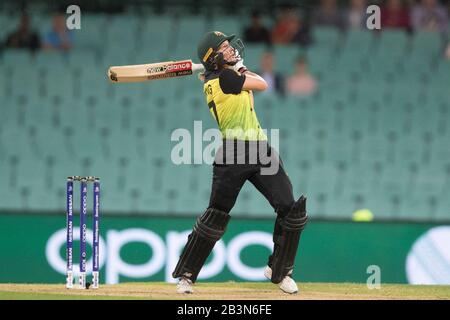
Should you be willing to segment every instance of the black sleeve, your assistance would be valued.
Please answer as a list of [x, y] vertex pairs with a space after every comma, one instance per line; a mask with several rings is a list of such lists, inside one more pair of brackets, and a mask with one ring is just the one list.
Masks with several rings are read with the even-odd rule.
[[225, 94], [239, 94], [242, 90], [242, 88], [246, 78], [244, 74], [241, 74], [233, 70], [229, 69], [224, 69], [221, 73], [219, 77], [219, 83], [222, 90]]

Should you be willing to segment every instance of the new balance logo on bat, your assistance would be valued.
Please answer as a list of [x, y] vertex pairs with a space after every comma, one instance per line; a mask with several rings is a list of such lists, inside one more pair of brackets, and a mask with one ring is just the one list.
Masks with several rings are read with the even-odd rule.
[[191, 63], [189, 62], [181, 62], [183, 63], [178, 63], [160, 66], [156, 67], [152, 67], [147, 69], [147, 73], [151, 74], [155, 73], [168, 72], [177, 71], [190, 70], [191, 68]]

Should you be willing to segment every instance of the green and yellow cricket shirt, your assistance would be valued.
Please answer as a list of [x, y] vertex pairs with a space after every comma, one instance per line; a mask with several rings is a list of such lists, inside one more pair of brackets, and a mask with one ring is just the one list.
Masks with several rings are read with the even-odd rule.
[[222, 134], [222, 138], [228, 140], [261, 141], [266, 141], [267, 137], [261, 128], [255, 112], [251, 92], [247, 90], [241, 90], [245, 81], [245, 74], [241, 74], [231, 69], [224, 69], [220, 71], [210, 72], [205, 73], [204, 91], [209, 108], [212, 115], [216, 121]]

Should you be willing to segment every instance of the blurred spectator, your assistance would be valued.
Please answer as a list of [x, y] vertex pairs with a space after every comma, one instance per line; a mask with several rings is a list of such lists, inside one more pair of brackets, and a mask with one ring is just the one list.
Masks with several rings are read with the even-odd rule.
[[439, 4], [438, 0], [422, 0], [420, 4], [416, 5], [413, 9], [411, 15], [411, 20], [414, 31], [420, 31], [418, 30], [439, 32], [446, 33], [448, 26], [448, 16], [447, 12], [445, 8]]
[[343, 16], [336, 4], [336, 0], [321, 0], [320, 6], [313, 11], [312, 18], [312, 22], [313, 26], [318, 26], [335, 27], [340, 29], [344, 28], [345, 24], [344, 21]]
[[22, 14], [17, 30], [13, 31], [9, 36], [8, 34], [5, 44], [5, 48], [21, 48], [28, 49], [32, 51], [37, 50], [40, 46], [40, 40], [38, 34], [31, 30], [30, 25], [30, 20], [27, 14]]
[[450, 60], [450, 43], [448, 43], [448, 44], [445, 51], [445, 58], [448, 60]]
[[272, 32], [272, 42], [276, 44], [288, 44], [292, 42], [299, 28], [299, 18], [296, 12], [291, 8], [283, 8], [277, 17], [277, 21]]
[[307, 65], [306, 60], [302, 57], [296, 60], [295, 69], [295, 73], [287, 79], [286, 84], [286, 88], [288, 93], [293, 95], [302, 96], [306, 96], [312, 94], [316, 91], [317, 87], [316, 79], [311, 75], [307, 69]]
[[350, 2], [350, 6], [346, 13], [345, 18], [345, 22], [347, 27], [352, 28], [365, 28], [366, 26], [366, 19], [367, 21], [366, 12], [367, 7], [366, 5], [366, 1], [364, 0], [351, 0]]
[[257, 73], [262, 76], [267, 83], [269, 87], [264, 91], [270, 94], [275, 93], [284, 96], [284, 86], [283, 79], [282, 75], [274, 71], [274, 58], [272, 52], [265, 52], [261, 58], [261, 62], [260, 66], [261, 70]]
[[311, 43], [311, 39], [309, 29], [306, 24], [302, 20], [298, 12], [294, 8], [290, 7], [285, 7], [279, 14], [276, 23], [272, 32], [272, 43], [277, 44], [298, 44], [302, 46], [306, 46]]
[[382, 29], [385, 28], [394, 28], [409, 29], [410, 26], [408, 9], [403, 5], [402, 0], [388, 0], [385, 6], [381, 10], [381, 25]]
[[43, 42], [43, 48], [50, 50], [65, 51], [70, 51], [73, 45], [73, 35], [72, 31], [68, 30], [66, 26], [65, 16], [61, 14], [54, 14], [52, 24], [52, 28], [45, 36]]
[[270, 37], [270, 33], [269, 29], [264, 26], [261, 20], [261, 17], [259, 13], [260, 12], [254, 11], [252, 15], [252, 22], [250, 26], [245, 29], [244, 33], [245, 37], [245, 41], [249, 43], [264, 43], [269, 45], [271, 41]]

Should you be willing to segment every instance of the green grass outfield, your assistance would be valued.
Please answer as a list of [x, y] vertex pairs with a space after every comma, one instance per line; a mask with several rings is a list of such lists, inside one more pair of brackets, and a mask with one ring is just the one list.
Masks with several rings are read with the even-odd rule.
[[223, 283], [199, 283], [195, 285], [194, 294], [188, 295], [175, 294], [175, 285], [157, 282], [147, 283], [126, 283], [115, 285], [102, 285], [98, 290], [66, 290], [63, 284], [0, 284], [0, 300], [40, 299], [51, 300], [67, 299], [71, 300], [82, 299], [96, 300], [149, 299], [189, 299], [202, 300], [213, 299], [217, 300], [252, 299], [272, 300], [279, 299], [294, 299], [298, 300], [321, 299], [433, 299], [445, 299], [450, 300], [450, 286], [426, 286], [382, 284], [380, 289], [368, 289], [365, 284], [342, 283], [299, 283], [300, 293], [295, 295], [289, 295], [280, 291], [277, 286], [270, 283], [229, 282]]

